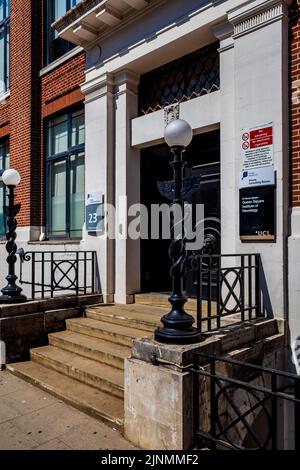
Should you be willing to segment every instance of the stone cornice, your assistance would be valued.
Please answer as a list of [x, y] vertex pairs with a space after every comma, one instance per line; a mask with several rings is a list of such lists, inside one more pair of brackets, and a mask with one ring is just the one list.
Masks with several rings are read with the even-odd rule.
[[51, 25], [57, 31], [59, 36], [73, 43], [84, 47], [88, 47], [104, 35], [116, 31], [121, 27], [126, 25], [129, 21], [134, 20], [145, 14], [154, 7], [166, 1], [167, 0], [122, 0], [117, 9], [111, 5], [111, 0], [83, 0]]
[[102, 3], [103, 5], [103, 0], [81, 0], [77, 5], [70, 10], [64, 15], [53, 23], [52, 26], [59, 32], [66, 27], [82, 17], [87, 11], [89, 11], [95, 7], [99, 8]]
[[228, 18], [234, 29], [234, 38], [238, 37], [248, 33], [280, 19], [288, 18], [288, 7], [292, 0], [248, 0], [238, 7], [228, 12]]

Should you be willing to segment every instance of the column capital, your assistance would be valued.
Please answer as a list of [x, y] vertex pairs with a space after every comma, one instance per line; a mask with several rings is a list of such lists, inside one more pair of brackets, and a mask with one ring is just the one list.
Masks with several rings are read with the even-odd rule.
[[234, 45], [233, 37], [232, 37], [234, 30], [234, 28], [232, 24], [227, 21], [223, 22], [216, 25], [213, 31], [214, 36], [220, 41], [220, 45], [219, 52], [223, 52], [226, 50], [231, 49]]
[[138, 87], [140, 80], [140, 76], [134, 72], [128, 69], [123, 69], [121, 70], [115, 74], [114, 78], [115, 90], [115, 95], [118, 96], [125, 93], [134, 94], [136, 95], [138, 91]]
[[87, 80], [84, 84], [81, 85], [81, 91], [85, 94], [86, 98], [86, 102], [95, 99], [105, 96], [109, 94], [113, 94], [114, 79], [112, 74], [108, 73], [104, 73], [104, 74]]
[[234, 33], [233, 37], [237, 38], [279, 20], [288, 19], [288, 10], [292, 0], [252, 0], [243, 2], [240, 6], [228, 11], [228, 19], [234, 28]]

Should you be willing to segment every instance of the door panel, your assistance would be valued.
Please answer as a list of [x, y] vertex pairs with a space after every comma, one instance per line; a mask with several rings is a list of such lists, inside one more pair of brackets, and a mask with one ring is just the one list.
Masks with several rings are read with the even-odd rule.
[[[221, 224], [220, 201], [220, 163], [202, 165], [186, 169], [188, 176], [194, 176], [201, 177], [199, 188], [189, 199], [189, 202], [194, 206], [197, 204], [204, 204], [204, 239], [209, 239], [213, 241], [212, 246], [212, 254], [216, 254], [220, 253], [221, 247]], [[186, 294], [190, 297], [196, 297], [196, 274], [189, 270], [186, 280]], [[204, 298], [207, 298], [207, 284], [204, 278], [202, 288]], [[216, 297], [216, 286], [213, 282], [212, 289], [212, 293], [213, 297]]]
[[[201, 183], [198, 189], [188, 201], [194, 205], [201, 203], [205, 205], [205, 235], [213, 233], [216, 240], [215, 252], [220, 253], [220, 135], [219, 130], [195, 136], [183, 156], [188, 165], [185, 169], [185, 177], [201, 176]], [[173, 174], [170, 165], [172, 155], [168, 146], [164, 144], [141, 150], [141, 202], [151, 211], [151, 204], [170, 204], [169, 200], [160, 195], [157, 186], [158, 181], [172, 180]], [[163, 292], [172, 291], [172, 280], [169, 273], [171, 262], [168, 255], [170, 240], [141, 240], [141, 284], [143, 292], [159, 291]], [[193, 276], [189, 272], [185, 284], [188, 296], [195, 296], [195, 285]]]

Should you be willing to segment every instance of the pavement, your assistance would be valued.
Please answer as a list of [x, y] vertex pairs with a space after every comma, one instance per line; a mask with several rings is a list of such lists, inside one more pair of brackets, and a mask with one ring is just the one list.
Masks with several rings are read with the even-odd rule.
[[66, 404], [60, 400], [16, 377], [7, 371], [0, 371], [0, 450], [135, 450], [135, 447], [131, 444], [116, 430]]

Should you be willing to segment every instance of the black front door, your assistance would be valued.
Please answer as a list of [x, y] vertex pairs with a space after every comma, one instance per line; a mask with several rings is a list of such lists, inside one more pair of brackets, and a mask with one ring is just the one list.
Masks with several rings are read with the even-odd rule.
[[[147, 239], [141, 240], [141, 286], [142, 292], [170, 292], [172, 287], [172, 281], [169, 273], [170, 267], [170, 260], [168, 254], [168, 249], [170, 244], [170, 240], [158, 239], [152, 239]], [[171, 202], [162, 196], [157, 189], [157, 182], [172, 179], [172, 170], [169, 164], [171, 155], [167, 145], [161, 145], [141, 150], [141, 201], [147, 208], [149, 214], [151, 214], [151, 205], [169, 204]], [[149, 231], [151, 234], [151, 220], [149, 220]]]
[[[204, 239], [210, 239], [212, 242], [211, 247], [213, 255], [220, 253], [221, 247], [221, 238], [220, 187], [220, 163], [218, 163], [206, 164], [197, 166], [187, 169], [188, 176], [194, 176], [201, 177], [199, 190], [193, 194], [188, 202], [192, 203], [193, 205], [200, 204], [204, 204], [204, 224], [203, 222]], [[190, 270], [188, 270], [186, 281], [186, 295], [189, 297], [196, 297], [196, 273]], [[206, 292], [205, 277], [203, 281], [202, 291], [204, 299], [206, 296]], [[214, 298], [216, 294], [214, 285], [212, 288], [212, 294]], [[200, 253], [200, 251], [194, 250]]]
[[[195, 136], [191, 144], [187, 149], [184, 155], [187, 165], [184, 176], [201, 176], [201, 183], [198, 190], [194, 192], [192, 196], [188, 201], [194, 205], [199, 203], [204, 205], [204, 235], [212, 234], [216, 241], [214, 250], [215, 254], [220, 252], [220, 137], [219, 130]], [[141, 286], [143, 292], [170, 292], [172, 288], [172, 282], [169, 272], [171, 263], [168, 256], [169, 240], [156, 240], [148, 239], [141, 241]], [[171, 203], [167, 199], [161, 196], [157, 188], [157, 181], [171, 180], [173, 176], [171, 168], [169, 164], [172, 156], [169, 148], [165, 145], [161, 145], [142, 150], [141, 155], [141, 202], [150, 210], [152, 204]], [[195, 296], [195, 286], [193, 274], [189, 273], [185, 283], [186, 293], [191, 297]]]

